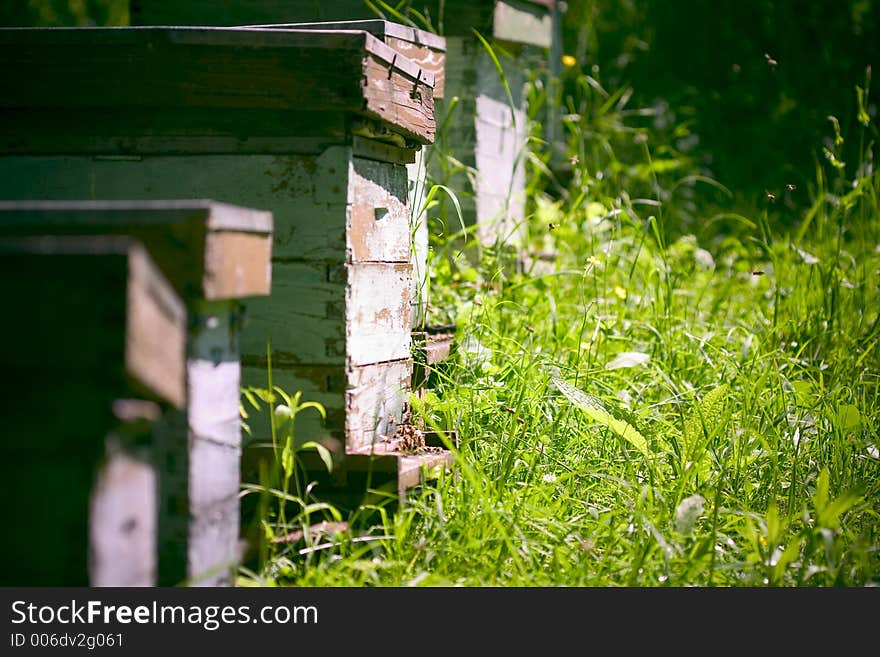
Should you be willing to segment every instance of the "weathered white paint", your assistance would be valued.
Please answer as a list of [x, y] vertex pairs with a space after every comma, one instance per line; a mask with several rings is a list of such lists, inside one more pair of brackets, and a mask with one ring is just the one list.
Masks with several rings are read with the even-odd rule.
[[[465, 225], [477, 225], [477, 233], [483, 244], [493, 244], [498, 238], [515, 247], [522, 242], [522, 231], [515, 229], [524, 219], [524, 159], [527, 135], [525, 100], [523, 92], [524, 76], [521, 56], [499, 57], [511, 94], [509, 98], [494, 63], [482, 44], [471, 36], [448, 36], [447, 41], [447, 63], [446, 98], [437, 104], [438, 125], [448, 120], [447, 128], [440, 133], [435, 148], [441, 153], [441, 158], [433, 158], [428, 167], [432, 177], [445, 182], [461, 192], [459, 199]], [[442, 168], [442, 153], [450, 154], [466, 168], [450, 174]], [[446, 214], [454, 229], [458, 220], [450, 203], [441, 199], [447, 206]]]
[[91, 495], [89, 515], [89, 583], [95, 587], [120, 586], [154, 586], [156, 582], [157, 556], [157, 481], [154, 469], [149, 463], [134, 458], [120, 451], [111, 454], [100, 469]]
[[525, 112], [518, 108], [513, 111], [508, 103], [481, 94], [476, 100], [476, 136], [477, 140], [476, 161], [476, 199], [478, 222], [478, 236], [483, 244], [491, 244], [497, 239], [509, 244], [518, 245], [522, 243], [524, 208], [524, 190], [525, 184], [524, 163], [526, 136], [525, 126], [526, 120]]
[[[188, 584], [192, 586], [226, 586], [231, 584], [237, 564], [237, 552], [239, 520], [239, 503], [237, 498], [218, 503], [199, 513], [197, 517], [191, 519], [189, 527], [189, 546], [187, 561]], [[229, 546], [234, 546], [231, 551]]]
[[188, 503], [190, 519], [187, 546], [189, 578], [197, 580], [209, 573], [201, 583], [214, 585], [229, 584], [228, 569], [236, 564], [238, 545], [238, 497], [240, 477], [241, 436], [239, 412], [240, 368], [237, 319], [238, 302], [195, 302], [191, 315], [187, 365], [188, 387], [188, 438], [189, 450]]
[[352, 450], [362, 449], [385, 436], [392, 435], [404, 412], [408, 401], [412, 371], [412, 360], [397, 361], [353, 368], [349, 374], [349, 388], [346, 393], [346, 419], [347, 449]]
[[[360, 431], [374, 432], [372, 421], [363, 421], [364, 408], [377, 406], [376, 395], [386, 388], [381, 367], [355, 372], [358, 366], [410, 359], [411, 242], [406, 168], [353, 157], [350, 147], [331, 147], [320, 155], [227, 155], [149, 156], [133, 159], [77, 157], [28, 157], [0, 158], [0, 175], [9, 178], [3, 193], [36, 198], [137, 199], [203, 197], [269, 211], [274, 216], [272, 296], [247, 300], [240, 350], [247, 364], [242, 377], [246, 385], [266, 386], [265, 360], [267, 343], [271, 343], [274, 381], [290, 393], [302, 390], [305, 398], [324, 402], [333, 420], [323, 429], [315, 413], [304, 414], [299, 435], [305, 440], [329, 431], [361, 441]], [[235, 443], [231, 413], [216, 417], [201, 410], [216, 402], [227, 404], [236, 374], [221, 345], [205, 341], [202, 357], [190, 361], [193, 407], [193, 435], [229, 445]], [[391, 410], [402, 408], [402, 396], [395, 392], [388, 403]], [[354, 409], [357, 418], [348, 423], [347, 409]], [[370, 371], [380, 378], [373, 383], [368, 380]], [[372, 401], [359, 401], [362, 394]]]
[[408, 262], [410, 258], [409, 225], [407, 198], [407, 180], [404, 166], [352, 157], [349, 181], [349, 192], [350, 206], [348, 227], [346, 231], [350, 262]]
[[349, 285], [346, 296], [346, 337], [348, 362], [354, 366], [401, 359], [410, 357], [411, 334], [410, 317], [410, 291], [411, 265], [407, 262], [403, 264], [363, 263], [349, 267]]

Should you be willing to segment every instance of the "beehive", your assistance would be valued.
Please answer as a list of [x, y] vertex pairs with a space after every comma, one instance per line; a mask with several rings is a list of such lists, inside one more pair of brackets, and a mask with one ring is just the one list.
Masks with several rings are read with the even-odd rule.
[[5, 533], [0, 550], [0, 584], [7, 586], [152, 585], [158, 570], [158, 509], [161, 481], [152, 455], [154, 421], [185, 400], [185, 346], [186, 316], [183, 304], [141, 244], [120, 236], [0, 239], [0, 292], [9, 311], [3, 320], [0, 390], [7, 401], [3, 415], [4, 439], [0, 444], [0, 473], [14, 497], [4, 504]]
[[[429, 172], [434, 180], [446, 183], [459, 194], [465, 225], [474, 226], [482, 243], [493, 244], [497, 239], [517, 249], [523, 241], [524, 197], [524, 161], [527, 132], [524, 91], [527, 50], [550, 48], [553, 41], [553, 0], [411, 0], [404, 5], [394, 4], [402, 13], [409, 6], [430, 19], [436, 31], [446, 38], [446, 69], [443, 101], [437, 104], [438, 123], [448, 126], [438, 134], [436, 150], [455, 159], [432, 157]], [[219, 3], [214, 0], [131, 0], [130, 9], [132, 23], [144, 25], [199, 24], [234, 25], [375, 19], [377, 14], [361, 0], [228, 0]], [[509, 97], [491, 55], [472, 31], [476, 30], [494, 47], [510, 92]], [[454, 229], [459, 224], [453, 205], [445, 203], [447, 225]]]
[[[189, 201], [44, 201], [0, 202], [0, 234], [4, 236], [79, 236], [113, 234], [135, 237], [143, 244], [187, 306], [186, 345], [186, 400], [182, 417], [168, 416], [154, 436], [154, 461], [163, 492], [159, 505], [159, 551], [157, 583], [229, 584], [237, 561], [241, 440], [238, 397], [240, 388], [239, 335], [243, 299], [270, 293], [272, 216], [268, 213], [209, 201]], [[103, 563], [115, 563], [108, 555]]]
[[[443, 98], [445, 83], [445, 39], [432, 33], [384, 20], [355, 20], [312, 23], [293, 23], [254, 25], [266, 29], [347, 30], [364, 30], [378, 38], [390, 47], [434, 76], [433, 96], [435, 100]], [[414, 330], [423, 330], [427, 317], [429, 277], [428, 268], [429, 233], [427, 213], [423, 210], [427, 199], [427, 173], [428, 147], [424, 147], [415, 153], [415, 161], [406, 165], [408, 176], [408, 198], [410, 221], [412, 277], [411, 300], [411, 324]]]
[[[0, 53], [7, 64], [0, 72], [0, 83], [14, 91], [0, 98], [0, 194], [3, 198], [86, 199], [212, 198], [274, 213], [272, 293], [251, 303], [241, 340], [243, 384], [267, 385], [267, 343], [270, 347], [274, 384], [322, 403], [328, 410], [326, 430], [314, 414], [303, 415], [296, 428], [301, 441], [329, 433], [344, 442], [346, 456], [338, 476], [361, 456], [370, 460], [377, 442], [392, 432], [405, 413], [411, 375], [410, 304], [411, 270], [406, 166], [421, 146], [434, 140], [432, 76], [366, 32], [185, 28], [156, 28], [0, 30]], [[402, 460], [391, 454], [383, 466], [393, 470]]]

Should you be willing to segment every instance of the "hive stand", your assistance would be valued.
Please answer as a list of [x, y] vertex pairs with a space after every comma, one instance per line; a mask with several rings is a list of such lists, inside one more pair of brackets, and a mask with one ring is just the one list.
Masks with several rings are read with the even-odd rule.
[[140, 243], [120, 236], [0, 239], [0, 292], [9, 311], [0, 328], [4, 346], [0, 359], [4, 438], [0, 446], [0, 474], [13, 497], [4, 503], [4, 534], [0, 549], [0, 583], [4, 586], [147, 586], [155, 584], [158, 566], [160, 476], [154, 460], [153, 425], [169, 408], [184, 406], [186, 317], [183, 304]]
[[[410, 0], [406, 5], [426, 15], [446, 41], [446, 70], [443, 101], [437, 105], [437, 124], [447, 126], [438, 133], [436, 151], [453, 157], [455, 161], [433, 156], [428, 169], [432, 178], [463, 194], [459, 197], [466, 226], [474, 226], [481, 242], [489, 246], [499, 240], [517, 251], [523, 244], [524, 195], [525, 189], [524, 161], [527, 133], [525, 99], [523, 93], [529, 50], [550, 48], [553, 40], [552, 10], [555, 0]], [[361, 0], [230, 0], [220, 3], [213, 0], [131, 0], [129, 13], [134, 24], [145, 25], [198, 24], [235, 25], [374, 19], [378, 16]], [[471, 30], [476, 30], [494, 46], [511, 93], [509, 98], [491, 56]], [[451, 230], [459, 225], [453, 206], [442, 198], [446, 224]]]
[[[333, 480], [344, 487], [348, 469], [384, 470], [390, 487], [396, 486], [404, 458], [380, 441], [393, 433], [405, 413], [410, 385], [410, 246], [406, 167], [419, 147], [434, 140], [432, 76], [365, 31], [312, 31], [209, 28], [84, 28], [64, 29], [0, 30], [1, 84], [9, 91], [0, 100], [0, 198], [92, 199], [208, 198], [271, 211], [274, 217], [272, 294], [251, 302], [241, 341], [243, 385], [267, 386], [267, 344], [271, 344], [273, 383], [327, 407], [326, 431], [315, 413], [302, 414], [297, 420], [298, 440], [311, 440], [327, 434], [344, 446]], [[256, 436], [269, 436], [266, 415], [251, 422]], [[423, 456], [420, 462], [446, 461], [446, 454]]]
[[159, 584], [229, 585], [237, 562], [241, 441], [239, 413], [240, 376], [239, 341], [243, 299], [270, 293], [272, 218], [271, 213], [202, 200], [182, 201], [36, 201], [0, 202], [0, 236], [119, 234], [133, 236], [143, 243], [187, 306], [189, 318], [186, 339], [187, 396], [185, 414], [168, 416], [157, 431], [157, 462], [162, 482]]

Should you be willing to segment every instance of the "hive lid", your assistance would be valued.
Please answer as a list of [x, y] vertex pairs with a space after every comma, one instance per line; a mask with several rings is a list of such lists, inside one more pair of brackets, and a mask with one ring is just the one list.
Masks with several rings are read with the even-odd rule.
[[289, 23], [277, 23], [246, 26], [250, 28], [312, 30], [361, 30], [369, 33], [384, 41], [386, 37], [392, 37], [438, 51], [445, 52], [447, 43], [443, 37], [434, 33], [398, 23], [380, 19], [364, 19], [362, 20], [315, 22]]
[[271, 265], [272, 213], [205, 200], [109, 201], [25, 201], [0, 201], [0, 236], [41, 236], [110, 234], [132, 236], [142, 241], [175, 288], [186, 299], [224, 300], [269, 294], [271, 285]]
[[231, 134], [240, 140], [305, 137], [334, 130], [339, 138], [354, 115], [366, 117], [415, 146], [434, 140], [433, 75], [398, 53], [368, 32], [356, 30], [307, 30], [194, 27], [123, 27], [117, 28], [0, 28], [0, 85], [5, 91], [0, 97], [1, 124], [0, 151], [25, 151], [29, 138], [36, 139], [42, 128], [53, 129], [63, 144], [65, 132], [82, 136], [78, 143], [85, 149], [89, 138], [110, 131], [105, 137], [131, 138], [147, 136], [182, 139], [194, 134]]

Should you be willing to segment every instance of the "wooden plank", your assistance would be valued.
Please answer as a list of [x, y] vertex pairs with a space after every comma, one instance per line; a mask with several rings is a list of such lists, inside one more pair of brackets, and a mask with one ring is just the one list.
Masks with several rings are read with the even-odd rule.
[[[14, 92], [0, 96], [0, 108], [6, 110], [51, 109], [78, 110], [102, 109], [133, 113], [165, 110], [171, 119], [175, 108], [329, 112], [338, 111], [362, 114], [383, 120], [390, 128], [421, 144], [433, 140], [432, 76], [365, 31], [309, 31], [232, 28], [181, 27], [177, 28], [0, 28], [0, 56], [6, 64], [0, 71], [0, 86]], [[309, 125], [288, 125], [279, 137], [308, 132]], [[64, 114], [56, 115], [54, 122], [68, 123]], [[203, 112], [207, 126], [212, 113]], [[362, 83], [366, 76], [373, 84]], [[380, 79], [389, 83], [374, 85]]]
[[351, 140], [352, 152], [357, 157], [395, 164], [408, 164], [414, 162], [418, 150], [402, 147], [373, 139], [368, 133], [365, 137], [354, 133]]
[[273, 257], [285, 260], [315, 260], [343, 262], [345, 257], [345, 207], [347, 203], [349, 147], [333, 147], [318, 156], [302, 155], [227, 155], [147, 156], [133, 159], [54, 156], [0, 157], [0, 199], [34, 198], [131, 200], [207, 198], [269, 212], [273, 217]]
[[411, 264], [407, 262], [399, 264], [360, 263], [349, 267], [349, 285], [346, 295], [346, 353], [348, 361], [353, 365], [362, 365], [402, 359], [410, 357], [410, 288]]
[[362, 99], [359, 87], [360, 62], [367, 51], [368, 34], [355, 32], [302, 32], [183, 27], [179, 28], [0, 28], [0, 52], [7, 64], [0, 73], [4, 87], [15, 91], [3, 95], [0, 105], [5, 108], [57, 107], [66, 109], [102, 107], [144, 109], [184, 107], [325, 110], [341, 109], [358, 110]]
[[381, 440], [383, 436], [393, 435], [397, 423], [401, 421], [407, 407], [412, 369], [412, 360], [406, 360], [356, 367], [349, 371], [349, 388], [346, 392], [346, 451], [356, 451], [365, 448]]
[[134, 236], [142, 241], [178, 291], [187, 298], [227, 299], [269, 294], [271, 282], [271, 243], [272, 221], [271, 213], [205, 201], [0, 201], [0, 235], [114, 233]]
[[89, 514], [89, 585], [93, 587], [121, 586], [128, 587], [147, 587], [157, 585], [157, 512], [158, 484], [154, 466], [121, 452], [111, 455], [99, 471], [91, 495]]
[[433, 93], [435, 99], [443, 97], [444, 93], [446, 40], [441, 36], [405, 25], [384, 20], [351, 20], [343, 21], [262, 24], [248, 26], [253, 28], [272, 29], [364, 30], [374, 35], [394, 50], [434, 76]]
[[[152, 108], [149, 112], [123, 111], [112, 108], [95, 107], [86, 109], [66, 108], [62, 115], [55, 109], [48, 110], [39, 108], [17, 109], [0, 108], [0, 152], [36, 155], [86, 154], [119, 156], [217, 154], [319, 154], [332, 145], [346, 143], [348, 118], [345, 111], [272, 110], [231, 108], [204, 110], [177, 106], [172, 108]], [[307, 125], [308, 131], [296, 128]]]
[[208, 234], [205, 252], [205, 273], [204, 284], [205, 298], [213, 300], [220, 299], [242, 298], [260, 295], [268, 295], [271, 288], [271, 235], [223, 231]]
[[131, 376], [178, 407], [182, 407], [187, 399], [183, 385], [185, 378], [185, 368], [181, 355], [185, 353], [186, 336], [184, 307], [143, 247], [135, 246], [130, 250], [125, 352], [125, 367]]
[[[0, 251], [10, 263], [15, 255], [21, 273], [28, 271], [24, 266], [42, 268], [66, 279], [90, 275], [89, 260], [95, 259], [96, 266], [115, 268], [117, 277], [122, 266], [125, 272], [125, 293], [107, 303], [122, 309], [125, 322], [119, 322], [117, 339], [121, 357], [116, 359], [116, 366], [123, 370], [137, 388], [182, 407], [185, 399], [183, 357], [185, 353], [186, 313], [182, 303], [141, 244], [128, 238], [115, 236], [93, 236], [89, 237], [26, 237], [0, 240]], [[46, 333], [57, 326], [54, 322], [48, 323], [48, 315], [27, 317], [35, 330], [36, 344], [52, 338]], [[87, 318], [83, 321], [100, 322], [100, 318]], [[31, 270], [31, 276], [37, 277], [39, 272]], [[107, 264], [96, 264], [103, 258]]]
[[[321, 263], [281, 262], [273, 266], [273, 291], [271, 297], [259, 298], [249, 301], [242, 339], [242, 354], [259, 358], [265, 358], [267, 343], [271, 344], [273, 362], [284, 365], [345, 364], [345, 331], [346, 269], [330, 267]], [[327, 280], [338, 275], [343, 276], [342, 280]]]
[[[418, 68], [415, 75], [389, 68], [387, 64], [374, 56], [368, 56], [363, 61], [363, 85], [362, 90], [365, 102], [363, 114], [378, 119], [393, 127], [395, 131], [421, 145], [434, 142], [436, 127], [434, 122], [433, 75]], [[396, 61], [399, 65], [410, 60], [399, 58]]]
[[366, 160], [359, 158], [352, 158], [349, 179], [351, 205], [347, 230], [347, 247], [350, 251], [349, 262], [408, 262], [410, 258], [409, 213], [407, 202], [407, 184], [406, 169], [402, 166]]
[[512, 111], [508, 104], [480, 94], [477, 99], [476, 132], [477, 138], [476, 163], [477, 167], [476, 190], [478, 236], [484, 244], [493, 244], [497, 238], [517, 246], [522, 242], [523, 227], [519, 225], [524, 217], [524, 200], [525, 179], [524, 166], [526, 142], [525, 112], [519, 109]]
[[235, 497], [215, 505], [208, 511], [198, 514], [191, 519], [188, 530], [187, 581], [188, 586], [229, 586], [233, 584], [238, 561], [239, 517], [239, 500]]
[[552, 42], [552, 19], [548, 3], [527, 2], [522, 0], [497, 0], [495, 4], [492, 35], [497, 39], [514, 43], [527, 44], [550, 49]]
[[369, 19], [313, 22], [284, 22], [252, 24], [246, 27], [269, 29], [275, 29], [279, 28], [300, 30], [307, 29], [330, 30], [360, 30], [368, 32], [390, 45], [389, 39], [395, 39], [441, 52], [445, 51], [445, 39], [441, 36], [431, 32], [388, 20], [375, 18]]

